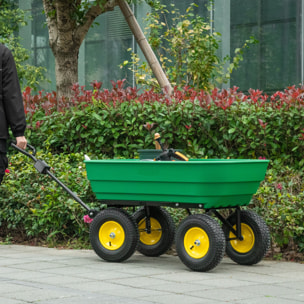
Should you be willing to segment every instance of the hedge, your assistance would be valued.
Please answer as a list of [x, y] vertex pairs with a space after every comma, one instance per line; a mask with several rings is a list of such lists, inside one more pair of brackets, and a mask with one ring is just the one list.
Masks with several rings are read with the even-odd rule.
[[257, 90], [250, 90], [248, 95], [243, 94], [235, 87], [228, 90], [213, 90], [211, 94], [201, 91], [197, 92], [188, 87], [183, 90], [175, 89], [173, 97], [169, 98], [152, 90], [141, 94], [133, 88], [123, 88], [123, 83], [115, 84], [112, 91], [98, 89], [95, 84], [94, 90], [87, 91], [76, 86], [72, 104], [55, 104], [53, 96], [36, 98], [25, 94], [25, 104], [28, 115], [29, 127], [27, 135], [33, 144], [45, 150], [49, 150], [54, 153], [89, 152], [104, 157], [112, 157], [121, 156], [129, 158], [136, 156], [138, 149], [153, 148], [153, 136], [155, 132], [160, 133], [167, 146], [182, 149], [192, 157], [253, 158], [263, 157], [299, 168], [303, 167], [304, 137], [304, 103], [303, 96], [304, 88], [294, 86], [269, 96]]

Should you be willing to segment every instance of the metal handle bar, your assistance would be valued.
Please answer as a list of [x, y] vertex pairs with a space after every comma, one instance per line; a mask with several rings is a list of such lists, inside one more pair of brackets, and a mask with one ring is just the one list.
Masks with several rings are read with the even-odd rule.
[[77, 202], [89, 212], [89, 216], [93, 219], [98, 212], [98, 211], [92, 209], [88, 206], [72, 191], [63, 183], [52, 173], [50, 171], [50, 166], [42, 160], [39, 160], [35, 157], [36, 153], [36, 149], [32, 146], [28, 144], [27, 143], [27, 147], [31, 150], [32, 150], [32, 153], [27, 152], [27, 151], [20, 148], [13, 142], [11, 142], [11, 146], [23, 154], [29, 157], [35, 162], [34, 166], [35, 168], [39, 173], [46, 174], [49, 176], [68, 193]]
[[33, 145], [27, 144], [27, 148], [28, 148], [33, 152], [31, 153], [30, 153], [23, 149], [19, 148], [16, 144], [17, 143], [11, 142], [10, 145], [17, 150], [23, 154], [29, 157], [34, 161], [36, 162], [37, 160], [36, 156], [35, 158], [36, 153], [36, 149], [32, 146]]

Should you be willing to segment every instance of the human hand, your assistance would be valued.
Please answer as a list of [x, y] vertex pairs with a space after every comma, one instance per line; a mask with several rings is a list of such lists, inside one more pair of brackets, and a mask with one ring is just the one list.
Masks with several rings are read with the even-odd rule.
[[25, 137], [23, 136], [19, 136], [21, 137], [16, 137], [16, 143], [17, 147], [18, 147], [24, 150], [25, 148], [26, 150], [27, 142], [27, 141]]

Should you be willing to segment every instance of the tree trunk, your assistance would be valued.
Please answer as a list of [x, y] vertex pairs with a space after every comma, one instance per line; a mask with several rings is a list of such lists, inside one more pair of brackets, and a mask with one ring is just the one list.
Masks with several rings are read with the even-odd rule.
[[56, 83], [57, 95], [59, 98], [66, 97], [70, 97], [71, 93], [71, 88], [73, 84], [78, 82], [78, 61], [79, 45], [75, 45], [75, 50], [68, 52], [56, 51], [55, 60], [55, 67]]
[[115, 5], [117, 5], [116, 0], [107, 0], [103, 6], [96, 6], [92, 5], [87, 11], [85, 15], [80, 19], [75, 18], [75, 14], [76, 16], [82, 0], [43, 0], [44, 10], [46, 15], [49, 34], [49, 43], [55, 58], [55, 65], [57, 96], [58, 100], [64, 97], [70, 98], [71, 94], [71, 88], [74, 83], [78, 82], [78, 59], [79, 49], [86, 35], [94, 20], [101, 14], [107, 11], [113, 10]]

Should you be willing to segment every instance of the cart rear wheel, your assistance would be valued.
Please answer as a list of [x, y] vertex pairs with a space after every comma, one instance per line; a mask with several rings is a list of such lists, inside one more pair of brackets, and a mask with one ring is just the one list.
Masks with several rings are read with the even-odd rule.
[[149, 207], [150, 217], [151, 231], [152, 232], [148, 233], [146, 225], [146, 212], [144, 207], [136, 211], [133, 216], [138, 226], [139, 234], [139, 242], [137, 250], [144, 255], [153, 257], [161, 255], [165, 253], [171, 246], [174, 240], [175, 232], [175, 226], [172, 218], [169, 213], [165, 210], [161, 208], [157, 207]]
[[94, 219], [90, 227], [90, 241], [93, 248], [97, 255], [106, 261], [119, 262], [126, 260], [134, 253], [138, 242], [138, 233], [136, 224], [132, 217], [122, 210], [113, 208], [101, 211]]
[[[270, 245], [270, 235], [269, 230], [264, 220], [255, 213], [247, 210], [243, 211], [242, 209], [241, 214], [241, 233], [244, 240], [234, 239], [231, 238], [236, 238], [235, 234], [227, 227], [225, 225], [223, 228], [227, 241], [226, 252], [229, 257], [235, 262], [239, 264], [246, 265], [252, 265], [260, 262], [265, 255]], [[236, 231], [236, 224], [237, 220], [235, 213], [229, 216], [227, 220], [233, 227]]]
[[195, 271], [209, 271], [218, 265], [222, 259], [225, 251], [225, 239], [224, 234], [219, 224], [212, 218], [206, 215], [190, 215], [181, 222], [177, 230], [176, 239], [176, 248], [179, 258], [186, 266]]

